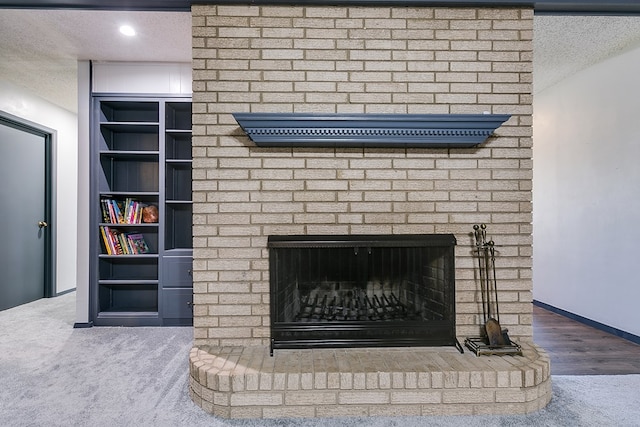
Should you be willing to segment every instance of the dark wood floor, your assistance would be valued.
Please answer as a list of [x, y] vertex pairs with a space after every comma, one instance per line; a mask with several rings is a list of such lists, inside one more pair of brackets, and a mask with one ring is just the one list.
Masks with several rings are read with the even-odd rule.
[[640, 374], [640, 345], [575, 321], [537, 306], [533, 307], [533, 318], [534, 342], [548, 352], [551, 359], [551, 375], [609, 375]]

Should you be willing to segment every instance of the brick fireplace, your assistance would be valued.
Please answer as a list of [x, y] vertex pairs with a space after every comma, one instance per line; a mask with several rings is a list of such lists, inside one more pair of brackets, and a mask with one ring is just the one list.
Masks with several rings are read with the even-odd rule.
[[[468, 8], [217, 6], [193, 6], [194, 347], [190, 356], [191, 394], [194, 401], [209, 412], [226, 417], [246, 417], [478, 413], [526, 413], [543, 407], [550, 399], [549, 360], [532, 341], [531, 219], [532, 9]], [[472, 224], [486, 223], [499, 248], [496, 265], [502, 326], [508, 328], [510, 337], [522, 345], [524, 356], [476, 356], [450, 348], [303, 350], [278, 350], [270, 358], [269, 235], [377, 235], [452, 234], [455, 238], [455, 333], [460, 339], [481, 334], [482, 305], [474, 268]], [[434, 114], [511, 114], [511, 118], [486, 142], [474, 148], [382, 148], [256, 147], [231, 115], [238, 112]]]

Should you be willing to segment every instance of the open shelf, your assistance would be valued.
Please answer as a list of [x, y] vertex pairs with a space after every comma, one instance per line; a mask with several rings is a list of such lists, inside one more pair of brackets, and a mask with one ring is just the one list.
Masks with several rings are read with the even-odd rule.
[[191, 102], [166, 102], [165, 119], [165, 126], [168, 133], [175, 130], [181, 130], [191, 132], [192, 126], [192, 107]]
[[131, 283], [127, 284], [99, 284], [99, 290], [100, 312], [158, 312], [158, 288], [157, 284], [136, 284]]
[[159, 123], [159, 106], [158, 102], [150, 101], [124, 101], [120, 100], [108, 101], [109, 100], [100, 102], [99, 110], [99, 122], [144, 122]]
[[159, 190], [158, 171], [158, 155], [120, 155], [115, 153], [110, 155], [101, 154], [100, 159], [102, 178], [100, 184], [100, 188], [101, 192], [109, 191], [122, 192], [156, 192]]
[[190, 131], [182, 131], [180, 132], [167, 132], [165, 140], [166, 144], [166, 150], [165, 152], [167, 161], [172, 160], [192, 160], [192, 155], [191, 146], [192, 136]]
[[176, 200], [191, 200], [192, 184], [192, 173], [191, 162], [168, 162], [166, 165], [166, 197], [167, 201]]
[[101, 138], [101, 143], [100, 148], [103, 150], [126, 151], [158, 151], [159, 147], [158, 142], [159, 126], [156, 124], [114, 123], [100, 124]]
[[192, 204], [191, 202], [167, 203], [165, 210], [166, 219], [165, 250], [184, 248], [192, 248]]
[[158, 255], [143, 255], [121, 256], [115, 256], [101, 255], [98, 262], [99, 272], [99, 281], [121, 282], [126, 281], [133, 281], [158, 282]]

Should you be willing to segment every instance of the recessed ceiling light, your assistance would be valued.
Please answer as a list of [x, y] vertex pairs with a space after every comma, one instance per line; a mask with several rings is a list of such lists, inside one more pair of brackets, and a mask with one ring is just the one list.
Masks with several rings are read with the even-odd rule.
[[124, 25], [120, 26], [119, 30], [123, 35], [128, 36], [135, 36], [136, 34], [136, 32], [134, 28], [129, 25]]

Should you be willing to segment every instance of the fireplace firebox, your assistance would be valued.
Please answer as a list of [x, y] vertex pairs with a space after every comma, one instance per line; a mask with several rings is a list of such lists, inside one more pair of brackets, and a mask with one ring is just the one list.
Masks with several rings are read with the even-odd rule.
[[408, 235], [270, 236], [268, 240], [270, 276], [271, 320], [271, 350], [280, 349], [355, 347], [437, 346], [454, 345], [462, 350], [455, 336], [455, 290], [454, 257], [455, 237], [450, 234]]

